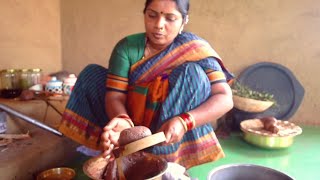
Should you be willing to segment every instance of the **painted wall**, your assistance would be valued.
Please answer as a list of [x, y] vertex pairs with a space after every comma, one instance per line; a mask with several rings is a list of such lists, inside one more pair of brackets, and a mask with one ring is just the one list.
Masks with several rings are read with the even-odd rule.
[[[292, 120], [296, 122], [303, 122], [309, 124], [320, 124], [319, 116], [320, 82], [314, 78], [320, 66], [318, 62], [320, 57], [319, 33], [320, 25], [320, 0], [270, 0], [266, 1], [256, 0], [241, 0], [235, 1], [213, 0], [191, 0], [190, 22], [187, 26], [187, 30], [194, 32], [206, 39], [213, 45], [231, 71], [238, 75], [244, 68], [261, 61], [270, 61], [279, 63], [289, 68], [305, 88], [306, 93], [302, 104]], [[25, 67], [39, 67], [48, 72], [52, 72], [64, 69], [78, 74], [88, 63], [95, 63], [107, 66], [109, 57], [115, 43], [126, 35], [144, 31], [142, 12], [145, 0], [90, 0], [67, 0], [63, 1], [53, 0], [38, 0], [18, 1], [2, 0], [0, 4], [0, 68]]]
[[143, 16], [142, 12], [144, 3], [144, 0], [107, 0], [109, 1], [101, 0], [93, 0], [89, 2], [86, 0], [69, 0], [67, 1], [61, 1], [62, 40], [62, 47], [63, 67], [73, 72], [78, 72], [82, 69], [89, 63], [96, 63], [107, 67], [110, 54], [113, 47], [120, 39], [129, 34], [140, 32], [144, 31]]
[[[320, 124], [319, 116], [320, 82], [314, 78], [320, 66], [320, 38], [319, 34], [320, 24], [320, 0], [270, 0], [266, 1], [254, 0], [227, 1], [221, 0], [191, 0], [190, 21], [187, 30], [194, 32], [208, 40], [224, 60], [225, 64], [237, 75], [248, 66], [261, 61], [277, 62], [289, 68], [305, 88], [306, 93], [302, 104], [292, 120], [296, 122], [303, 122], [309, 124]], [[87, 63], [96, 63], [106, 66], [113, 47], [118, 40], [126, 35], [143, 31], [143, 22], [142, 11], [144, 4], [144, 0], [125, 0], [121, 1], [115, 0], [94, 0], [89, 3], [85, 0], [62, 1], [62, 42], [63, 50], [62, 55], [64, 68], [78, 73]]]
[[45, 72], [54, 72], [62, 69], [61, 54], [61, 44], [60, 1], [58, 0], [10, 0], [1, 0], [0, 3], [0, 69], [17, 68], [41, 68]]

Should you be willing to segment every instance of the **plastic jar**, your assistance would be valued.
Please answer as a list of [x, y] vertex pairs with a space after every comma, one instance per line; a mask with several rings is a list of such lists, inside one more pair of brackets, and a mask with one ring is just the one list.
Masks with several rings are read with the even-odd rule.
[[71, 74], [64, 80], [63, 85], [63, 91], [65, 94], [70, 95], [77, 80], [77, 76], [76, 78], [75, 74]]
[[13, 98], [17, 97], [21, 94], [22, 90], [20, 83], [20, 71], [16, 69], [5, 69], [0, 72], [1, 80], [1, 97], [6, 98]]
[[57, 77], [53, 76], [50, 81], [47, 82], [45, 87], [45, 91], [49, 92], [50, 93], [61, 94], [63, 93], [62, 86], [63, 82], [57, 79]]

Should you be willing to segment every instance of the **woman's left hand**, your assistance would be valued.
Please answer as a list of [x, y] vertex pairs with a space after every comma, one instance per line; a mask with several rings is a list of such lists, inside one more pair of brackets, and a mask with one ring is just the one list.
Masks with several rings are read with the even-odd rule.
[[179, 119], [178, 117], [173, 117], [165, 123], [163, 124], [159, 130], [159, 132], [163, 131], [165, 135], [166, 139], [165, 143], [170, 144], [176, 143], [182, 140], [183, 137], [186, 132], [183, 125]]

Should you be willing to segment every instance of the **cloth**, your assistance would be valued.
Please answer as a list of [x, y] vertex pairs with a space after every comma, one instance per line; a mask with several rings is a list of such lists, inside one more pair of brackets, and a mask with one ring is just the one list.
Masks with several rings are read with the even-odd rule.
[[[182, 33], [175, 38], [174, 42], [165, 49], [150, 58], [143, 58], [143, 54], [146, 40], [145, 34], [138, 34], [127, 37], [118, 43], [112, 53], [108, 70], [98, 65], [88, 65], [80, 74], [65, 110], [59, 129], [64, 135], [69, 137], [82, 144], [94, 149], [99, 149], [100, 141], [100, 136], [102, 129], [108, 122], [108, 118], [105, 112], [105, 95], [106, 91], [119, 91], [127, 94], [127, 106], [128, 112], [135, 125], [143, 125], [149, 127], [153, 133], [154, 133], [169, 119], [182, 113], [190, 111], [205, 102], [211, 95], [211, 85], [215, 83], [224, 83], [232, 79], [232, 75], [227, 70], [217, 54], [207, 42], [192, 33]], [[164, 157], [167, 161], [180, 164], [188, 169], [193, 166], [212, 161], [224, 157], [223, 151], [210, 124], [205, 124], [186, 133], [181, 141], [172, 145], [164, 146], [154, 146], [146, 150], [152, 153]]]
[[77, 152], [79, 152], [87, 156], [95, 157], [101, 154], [103, 152], [99, 150], [95, 150], [82, 145], [76, 148]]
[[194, 178], [190, 178], [189, 176], [185, 175], [186, 173], [186, 169], [182, 166], [176, 163], [170, 163], [169, 161], [168, 166], [168, 168], [164, 175], [163, 174], [162, 180], [197, 180]]

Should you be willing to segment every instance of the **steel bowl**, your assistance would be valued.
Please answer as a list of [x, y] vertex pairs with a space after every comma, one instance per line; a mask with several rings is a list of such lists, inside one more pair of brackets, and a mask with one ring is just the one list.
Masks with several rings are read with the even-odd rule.
[[57, 167], [59, 168], [54, 168], [46, 170], [37, 175], [37, 180], [72, 180], [75, 176], [76, 174], [74, 170], [70, 168], [64, 167]]
[[262, 148], [269, 149], [281, 149], [289, 147], [293, 144], [294, 140], [294, 136], [267, 136], [250, 132], [245, 131], [244, 130], [243, 135], [244, 140], [251, 144], [255, 145]]
[[258, 165], [250, 164], [229, 164], [231, 165], [226, 165], [220, 166], [212, 170], [207, 177], [207, 180], [253, 180], [251, 179], [258, 180], [295, 180], [292, 177], [280, 171], [267, 167]]
[[286, 148], [292, 145], [294, 141], [294, 137], [302, 133], [302, 129], [294, 124], [287, 121], [285, 121], [277, 120], [277, 123], [283, 127], [288, 127], [292, 129], [288, 133], [280, 134], [282, 133], [275, 134], [267, 131], [263, 129], [263, 125], [261, 121], [257, 119], [249, 119], [251, 120], [246, 120], [241, 122], [240, 124], [240, 128], [242, 131], [244, 140], [251, 144], [255, 145], [262, 148], [271, 149], [279, 149]]

